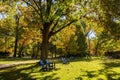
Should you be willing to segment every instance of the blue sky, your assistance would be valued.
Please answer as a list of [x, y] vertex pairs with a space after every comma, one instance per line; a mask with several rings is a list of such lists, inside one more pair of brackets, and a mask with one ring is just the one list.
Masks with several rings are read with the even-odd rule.
[[95, 31], [92, 30], [88, 33], [88, 37], [91, 39], [95, 38], [96, 36], [96, 35]]
[[3, 12], [1, 12], [0, 15], [0, 20], [7, 17], [5, 13]]

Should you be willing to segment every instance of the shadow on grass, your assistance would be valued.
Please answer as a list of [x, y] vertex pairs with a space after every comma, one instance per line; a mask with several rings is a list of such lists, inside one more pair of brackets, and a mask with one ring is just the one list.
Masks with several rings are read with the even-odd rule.
[[120, 61], [115, 61], [117, 62], [104, 62], [103, 65], [104, 63], [104, 68], [97, 71], [88, 71], [80, 70], [86, 73], [84, 74], [86, 75], [81, 75], [75, 79], [78, 80], [84, 80], [84, 77], [86, 77], [90, 80], [92, 80], [92, 78], [96, 78], [96, 80], [104, 80], [103, 77], [100, 77], [100, 75], [103, 75], [106, 79], [105, 80], [120, 80], [120, 72], [118, 72], [112, 69], [115, 68], [120, 68]]
[[107, 62], [109, 63], [104, 63], [104, 66], [105, 64], [107, 68], [118, 67], [120, 67], [120, 62]]
[[88, 58], [90, 59], [84, 58], [78, 58], [74, 60], [71, 60], [71, 62], [84, 61], [82, 62], [86, 61], [84, 62], [89, 62], [95, 60], [95, 59]]
[[54, 75], [56, 75], [56, 73], [52, 73], [54, 74], [48, 75], [44, 77], [39, 78], [39, 80], [59, 80], [60, 78], [59, 77], [53, 78]]
[[[52, 70], [50, 71], [41, 72], [40, 69], [41, 69], [40, 65], [36, 64], [31, 64], [31, 65], [27, 67], [23, 67], [19, 69], [20, 68], [13, 67], [7, 68], [2, 71], [2, 73], [0, 70], [0, 80], [37, 80], [35, 79], [44, 80], [48, 80], [50, 79], [55, 80], [60, 78], [56, 77], [58, 78], [53, 78], [56, 74], [57, 73], [52, 73], [48, 75], [46, 75], [50, 72], [52, 72]], [[59, 69], [54, 69], [57, 70]], [[20, 66], [22, 66], [21, 64]], [[23, 66], [25, 66], [24, 64]], [[35, 70], [36, 69], [38, 70]], [[22, 72], [23, 71], [25, 72]], [[33, 75], [34, 74], [36, 75]]]
[[91, 78], [93, 78], [97, 76], [95, 73], [94, 75], [95, 71], [83, 71], [87, 74], [83, 75], [81, 75], [75, 79], [78, 80], [84, 80], [84, 77], [86, 77], [90, 79]]

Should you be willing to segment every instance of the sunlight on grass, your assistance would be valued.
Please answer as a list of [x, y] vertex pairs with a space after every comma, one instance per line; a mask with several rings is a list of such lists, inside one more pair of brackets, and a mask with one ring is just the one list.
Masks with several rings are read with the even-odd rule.
[[101, 61], [96, 61], [98, 60], [94, 61], [88, 62], [81, 61], [77, 62], [73, 62], [68, 65], [65, 65], [64, 68], [63, 68], [57, 73], [61, 73], [59, 75], [61, 78], [61, 80], [73, 80], [77, 77], [82, 76], [84, 76], [84, 80], [85, 79], [89, 78], [86, 76], [91, 76], [97, 73], [95, 73], [95, 72], [89, 75], [89, 72], [95, 71], [99, 70], [103, 68], [104, 67], [100, 66]]
[[40, 60], [38, 59], [39, 60], [33, 59], [21, 59], [17, 58], [19, 59], [0, 59], [0, 64], [9, 64], [21, 62], [36, 62]]
[[[41, 68], [40, 65], [33, 64], [21, 65], [15, 67], [7, 68], [3, 70], [0, 70], [0, 78], [3, 80], [13, 80], [13, 76], [15, 80], [21, 80], [19, 79], [26, 80], [114, 80], [112, 79], [117, 80], [119, 80], [120, 78], [120, 60], [107, 60], [97, 59], [89, 60], [85, 59], [81, 60], [83, 59], [77, 59], [79, 60], [74, 60], [72, 61], [68, 64], [63, 64], [61, 63], [62, 62], [56, 63], [56, 68], [55, 70], [47, 71], [40, 71]], [[9, 78], [5, 75], [7, 74], [9, 77]], [[17, 75], [14, 74], [18, 73], [17, 74]]]

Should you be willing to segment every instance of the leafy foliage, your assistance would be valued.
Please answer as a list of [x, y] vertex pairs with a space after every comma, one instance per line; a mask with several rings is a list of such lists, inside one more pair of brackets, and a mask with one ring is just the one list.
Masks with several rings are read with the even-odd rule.
[[[120, 1], [118, 0], [107, 0], [103, 1], [99, 0], [1, 0], [0, 3], [0, 43], [0, 51], [7, 51], [13, 54], [15, 52], [20, 56], [22, 54], [28, 54], [33, 55], [31, 54], [36, 53], [36, 55], [41, 52], [40, 56], [44, 59], [48, 57], [48, 51], [50, 47], [49, 43], [50, 41], [50, 44], [54, 45], [54, 49], [60, 53], [60, 55], [77, 54], [83, 54], [90, 51], [91, 54], [91, 52], [96, 54], [99, 53], [99, 54], [103, 53], [107, 50], [119, 50], [120, 48], [119, 44], [120, 40], [119, 41], [120, 35], [120, 14], [120, 7]], [[89, 39], [91, 38], [87, 38], [91, 35], [90, 32], [92, 31], [96, 34], [95, 38]], [[15, 50], [15, 43], [16, 37], [17, 39], [16, 43], [17, 43], [16, 51], [13, 50]], [[38, 43], [40, 43], [39, 47], [38, 48]], [[50, 50], [53, 51], [55, 54], [55, 50]], [[17, 16], [17, 18], [14, 17]]]

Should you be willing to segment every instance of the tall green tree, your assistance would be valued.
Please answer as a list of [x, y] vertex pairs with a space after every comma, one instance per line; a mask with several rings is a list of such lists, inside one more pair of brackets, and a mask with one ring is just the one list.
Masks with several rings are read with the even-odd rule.
[[[86, 16], [84, 17], [88, 20], [85, 20], [87, 24], [87, 26], [88, 26], [92, 27], [90, 28], [95, 31], [97, 35], [96, 34], [97, 39], [96, 37], [95, 52], [96, 55], [100, 49], [101, 51], [102, 49], [107, 50], [109, 48], [110, 48], [111, 45], [107, 43], [109, 43], [109, 41], [110, 39], [112, 43], [113, 42], [115, 41], [112, 41], [112, 39], [116, 40], [116, 42], [118, 42], [120, 38], [120, 28], [119, 30], [120, 26], [120, 7], [119, 3], [120, 5], [120, 0], [111, 0], [113, 1], [109, 0], [86, 0], [86, 6], [88, 6], [84, 9], [88, 11], [86, 11]], [[107, 45], [108, 46], [103, 48], [103, 45], [103, 44], [106, 43]], [[102, 48], [99, 47], [101, 47], [102, 45]], [[101, 29], [103, 30], [100, 30]]]
[[75, 0], [56, 0], [58, 1], [54, 0], [23, 0], [25, 3], [32, 7], [37, 14], [35, 15], [38, 15], [39, 19], [38, 18], [40, 25], [41, 23], [40, 28], [40, 29], [42, 33], [42, 40], [41, 55], [41, 59], [45, 60], [48, 56], [48, 51], [49, 39], [52, 38], [50, 37], [54, 35], [63, 29], [76, 21], [77, 21], [76, 18], [77, 17], [79, 16], [74, 16], [77, 14], [73, 13], [76, 11], [74, 11], [75, 9], [74, 4], [75, 6], [74, 1]]
[[78, 50], [77, 53], [82, 56], [83, 55], [88, 52], [87, 51], [88, 46], [87, 48], [86, 36], [87, 32], [85, 32], [86, 23], [85, 25], [85, 22], [83, 26], [83, 21], [80, 25], [80, 23], [76, 24], [76, 33], [78, 46], [80, 48], [76, 49]]
[[[73, 25], [70, 26], [61, 31], [53, 37], [52, 36], [53, 40], [52, 42], [55, 46], [56, 44], [56, 46], [58, 50], [59, 55], [63, 56], [72, 55], [76, 55], [78, 47], [77, 38], [76, 34], [75, 36], [76, 27]], [[59, 54], [59, 52], [61, 48], [61, 52]]]
[[99, 8], [100, 12], [99, 10], [101, 22], [103, 25], [103, 26], [108, 33], [110, 36], [111, 34], [111, 38], [118, 39], [116, 40], [120, 39], [120, 33], [119, 35], [120, 31], [120, 28], [119, 30], [120, 26], [120, 21], [119, 23], [120, 19], [120, 0], [111, 0], [113, 1], [109, 0], [104, 0], [106, 1], [100, 0], [99, 3]]
[[[11, 13], [15, 11], [14, 10], [13, 6], [12, 9], [9, 3], [9, 1], [5, 0], [6, 1], [3, 0], [1, 2], [0, 0], [0, 4], [1, 10], [0, 8], [0, 13], [2, 13], [2, 17], [3, 16], [0, 21], [0, 26], [1, 30], [0, 28], [0, 34], [3, 34], [0, 36], [5, 37], [5, 42], [7, 43], [3, 46], [8, 45], [5, 47], [9, 47], [5, 49], [7, 50], [5, 51], [9, 51], [10, 48], [11, 50], [10, 51], [12, 54], [12, 48], [11, 48], [13, 45], [13, 39], [14, 41], [13, 37], [14, 33], [15, 22], [13, 17], [14, 13]], [[13, 10], [13, 11], [9, 11], [12, 10]]]

